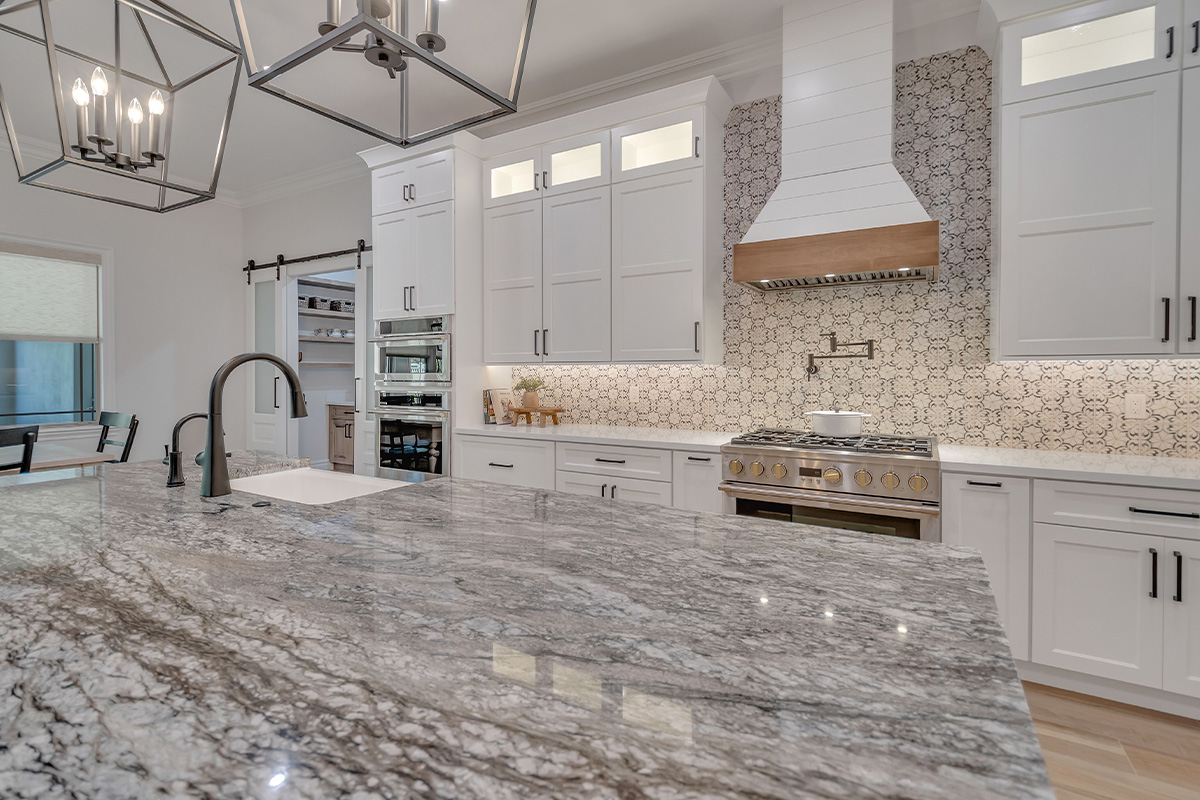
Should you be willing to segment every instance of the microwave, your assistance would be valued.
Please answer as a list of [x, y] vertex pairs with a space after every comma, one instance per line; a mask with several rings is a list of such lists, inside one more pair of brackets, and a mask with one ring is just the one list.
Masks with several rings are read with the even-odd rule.
[[447, 317], [431, 317], [399, 320], [388, 320], [377, 322], [376, 335], [371, 341], [373, 357], [372, 366], [375, 384], [449, 384], [451, 380], [451, 349]]

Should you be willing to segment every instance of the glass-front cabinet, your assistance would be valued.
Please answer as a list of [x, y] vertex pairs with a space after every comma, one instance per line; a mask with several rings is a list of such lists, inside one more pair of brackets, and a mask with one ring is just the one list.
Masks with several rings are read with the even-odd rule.
[[622, 181], [704, 165], [703, 108], [692, 108], [652, 117], [612, 130], [612, 157], [614, 165], [614, 181]]
[[486, 161], [483, 165], [484, 191], [484, 207], [488, 208], [540, 197], [542, 192], [542, 154], [539, 148], [509, 154]]
[[553, 143], [542, 149], [543, 185], [546, 195], [551, 196], [606, 185], [610, 182], [610, 136], [607, 130]]

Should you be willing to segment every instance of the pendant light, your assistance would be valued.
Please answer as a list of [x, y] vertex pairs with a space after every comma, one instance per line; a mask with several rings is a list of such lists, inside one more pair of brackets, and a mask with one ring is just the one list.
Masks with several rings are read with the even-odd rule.
[[[0, 0], [0, 108], [21, 183], [157, 212], [167, 212], [215, 198], [242, 60], [240, 47], [158, 0]], [[187, 110], [187, 130], [172, 125], [180, 110]]]
[[[486, 86], [484, 81], [467, 75], [442, 54], [452, 52], [456, 42], [447, 39], [441, 28], [443, 0], [424, 0], [423, 30], [410, 34], [409, 0], [326, 0], [324, 18], [319, 18], [320, 0], [302, 0], [298, 5], [311, 6], [318, 38], [264, 65], [256, 59], [250, 27], [270, 27], [277, 38], [282, 19], [261, 18], [248, 22], [247, 10], [254, 13], [256, 0], [230, 0], [242, 45], [250, 85], [350, 127], [400, 147], [413, 146], [516, 111], [537, 0], [526, 0], [515, 8], [511, 27], [518, 30], [511, 78], [506, 95]], [[479, 100], [483, 110], [473, 110], [465, 116], [415, 132], [409, 130], [413, 111], [410, 81], [446, 81], [446, 91], [435, 89], [441, 98], [461, 88]], [[308, 62], [330, 52], [337, 56], [321, 59], [320, 77], [335, 73], [343, 87], [368, 82], [375, 102], [364, 103], [361, 94], [333, 91], [329, 99], [318, 101], [311, 90], [313, 71], [300, 78], [296, 72]], [[453, 0], [453, 12], [464, 15], [462, 19], [482, 18], [479, 12], [486, 9], [494, 13], [496, 0]], [[395, 100], [399, 110], [384, 123], [363, 119], [362, 106], [375, 110], [383, 100]], [[487, 30], [489, 53], [505, 46], [497, 42], [494, 30]], [[348, 2], [355, 10], [353, 17], [343, 20], [343, 6]], [[374, 69], [374, 74], [364, 75], [361, 58]], [[360, 114], [350, 109], [357, 100]]]

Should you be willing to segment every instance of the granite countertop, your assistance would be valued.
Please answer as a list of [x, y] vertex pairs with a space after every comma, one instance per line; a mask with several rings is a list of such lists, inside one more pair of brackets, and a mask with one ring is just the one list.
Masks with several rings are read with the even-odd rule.
[[625, 446], [636, 446], [697, 452], [716, 452], [738, 434], [734, 433], [697, 430], [579, 424], [561, 424], [556, 426], [548, 422], [544, 428], [538, 425], [484, 424], [480, 423], [454, 426], [454, 434], [495, 436], [509, 438], [539, 439]]
[[984, 472], [989, 474], [1048, 479], [1068, 480], [1179, 489], [1200, 490], [1200, 459], [1130, 455], [946, 445], [938, 444], [941, 469], [945, 472]]
[[103, 466], [94, 477], [0, 488], [0, 634], [7, 656], [0, 670], [0, 783], [7, 798], [406, 798], [1053, 798], [981, 559], [974, 550], [445, 478], [321, 507], [282, 502], [254, 509], [254, 494], [202, 501], [197, 482], [169, 491], [161, 464]]

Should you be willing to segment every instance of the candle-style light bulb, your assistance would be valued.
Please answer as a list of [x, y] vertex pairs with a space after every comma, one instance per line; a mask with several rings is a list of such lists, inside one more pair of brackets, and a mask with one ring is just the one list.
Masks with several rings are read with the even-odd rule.
[[72, 87], [72, 98], [76, 106], [76, 133], [77, 143], [76, 147], [82, 155], [92, 150], [88, 140], [89, 131], [88, 118], [88, 108], [91, 102], [91, 95], [80, 77], [76, 78]]
[[148, 110], [151, 115], [162, 115], [165, 110], [165, 102], [159, 90], [155, 89], [149, 97], [148, 106]]
[[81, 78], [76, 78], [72, 88], [72, 96], [73, 100], [77, 106], [84, 107], [90, 104], [91, 100], [91, 96], [84, 84]]
[[131, 124], [138, 125], [144, 120], [143, 110], [139, 101], [136, 97], [131, 100], [128, 109], [128, 117]]
[[96, 67], [91, 77], [91, 89], [93, 94], [102, 97], [106, 97], [109, 90], [109, 84], [105, 74], [100, 67]]

